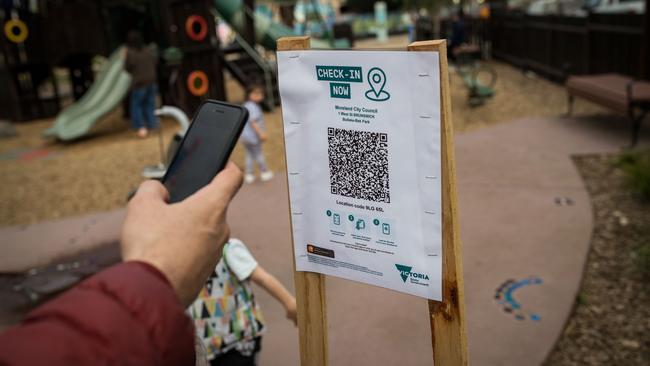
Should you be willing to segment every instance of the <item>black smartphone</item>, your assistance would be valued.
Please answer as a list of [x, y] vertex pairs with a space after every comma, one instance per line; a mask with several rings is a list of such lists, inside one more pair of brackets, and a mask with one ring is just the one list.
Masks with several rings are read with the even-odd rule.
[[169, 193], [169, 204], [181, 201], [209, 183], [225, 166], [238, 139], [248, 119], [248, 112], [246, 108], [240, 106], [213, 100], [207, 100], [200, 105], [193, 118], [191, 123], [162, 180]]

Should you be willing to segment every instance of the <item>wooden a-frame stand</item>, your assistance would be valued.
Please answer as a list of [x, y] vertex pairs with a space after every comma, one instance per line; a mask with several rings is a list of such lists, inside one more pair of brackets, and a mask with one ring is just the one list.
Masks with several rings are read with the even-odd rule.
[[[433, 40], [412, 43], [407, 47], [407, 51], [419, 51], [438, 52], [440, 61], [441, 133], [442, 215], [443, 263], [443, 302], [428, 300], [429, 316], [434, 364], [438, 366], [463, 366], [468, 364], [465, 318], [461, 249], [457, 211], [456, 183], [451, 106], [446, 48], [446, 40]], [[327, 310], [326, 309], [325, 275], [309, 272], [300, 272], [293, 270], [298, 311], [298, 320], [301, 366], [328, 366]], [[284, 37], [277, 41], [277, 51], [302, 50], [310, 49], [310, 37]]]

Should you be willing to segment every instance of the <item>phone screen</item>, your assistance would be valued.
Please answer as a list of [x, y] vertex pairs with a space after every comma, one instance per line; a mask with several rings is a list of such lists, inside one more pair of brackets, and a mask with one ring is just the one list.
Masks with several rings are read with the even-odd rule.
[[205, 102], [200, 108], [193, 120], [185, 136], [164, 177], [163, 182], [170, 194], [169, 202], [172, 203], [181, 201], [209, 183], [214, 177], [225, 165], [246, 121], [247, 113], [242, 107], [212, 102]]

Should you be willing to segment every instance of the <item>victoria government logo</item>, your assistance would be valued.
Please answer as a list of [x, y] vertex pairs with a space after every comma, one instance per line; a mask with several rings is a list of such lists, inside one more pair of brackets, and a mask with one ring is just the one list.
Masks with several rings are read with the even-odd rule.
[[412, 284], [420, 285], [425, 286], [429, 286], [429, 279], [428, 275], [414, 271], [412, 266], [408, 266], [400, 264], [394, 264], [399, 272], [400, 276], [404, 283], [408, 281]]

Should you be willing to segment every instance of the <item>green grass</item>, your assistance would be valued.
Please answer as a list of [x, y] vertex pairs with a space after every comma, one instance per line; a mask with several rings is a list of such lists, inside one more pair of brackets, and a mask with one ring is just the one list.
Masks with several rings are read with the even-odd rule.
[[642, 200], [646, 202], [650, 202], [650, 151], [640, 151], [638, 152], [629, 152], [625, 153], [617, 159], [615, 165], [622, 169], [625, 173], [627, 183], [631, 190]]

